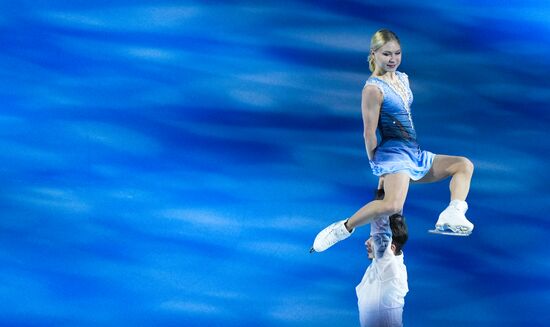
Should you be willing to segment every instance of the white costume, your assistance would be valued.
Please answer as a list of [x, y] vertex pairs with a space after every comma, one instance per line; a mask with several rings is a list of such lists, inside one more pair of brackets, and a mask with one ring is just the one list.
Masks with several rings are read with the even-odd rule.
[[371, 223], [371, 235], [373, 238], [372, 243], [374, 258], [365, 273], [360, 283], [356, 288], [361, 327], [402, 327], [402, 316], [405, 296], [408, 292], [407, 273], [403, 260], [404, 254], [395, 256], [391, 248], [391, 230], [388, 217], [377, 219]]

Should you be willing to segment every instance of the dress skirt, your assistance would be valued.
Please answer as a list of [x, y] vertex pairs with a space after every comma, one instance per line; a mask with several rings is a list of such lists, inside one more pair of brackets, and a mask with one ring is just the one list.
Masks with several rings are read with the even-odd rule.
[[376, 148], [373, 160], [370, 161], [371, 168], [375, 176], [382, 176], [386, 174], [391, 174], [399, 172], [404, 172], [408, 174], [411, 180], [417, 181], [426, 175], [432, 166], [435, 155], [428, 151], [420, 150], [419, 146], [415, 143], [411, 144], [403, 142], [399, 140], [388, 140]]

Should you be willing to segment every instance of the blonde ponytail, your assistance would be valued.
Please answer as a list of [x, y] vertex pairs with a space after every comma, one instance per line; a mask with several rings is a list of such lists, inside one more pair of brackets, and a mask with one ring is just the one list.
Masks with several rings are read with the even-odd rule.
[[375, 64], [374, 57], [372, 53], [369, 53], [368, 60], [369, 66], [369, 70], [372, 72], [374, 72], [375, 68]]

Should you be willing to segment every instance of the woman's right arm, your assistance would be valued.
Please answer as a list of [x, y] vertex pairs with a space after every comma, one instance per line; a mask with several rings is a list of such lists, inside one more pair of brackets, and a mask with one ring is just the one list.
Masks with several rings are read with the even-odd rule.
[[377, 146], [376, 130], [380, 113], [381, 104], [383, 100], [383, 96], [378, 88], [373, 85], [367, 85], [362, 92], [362, 114], [364, 126], [364, 134], [366, 149], [369, 160], [372, 160], [374, 156], [374, 151]]

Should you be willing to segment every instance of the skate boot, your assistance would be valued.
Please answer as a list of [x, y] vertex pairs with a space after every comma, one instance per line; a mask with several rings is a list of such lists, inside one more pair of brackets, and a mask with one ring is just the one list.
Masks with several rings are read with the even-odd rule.
[[457, 200], [452, 200], [449, 205], [439, 216], [439, 218], [435, 226], [434, 232], [437, 233], [451, 235], [455, 234], [461, 236], [465, 236], [470, 235], [474, 228], [474, 225], [466, 218], [465, 213], [469, 207], [465, 201]]
[[314, 241], [313, 246], [310, 251], [310, 253], [315, 252], [320, 252], [324, 251], [338, 242], [347, 238], [355, 231], [353, 229], [350, 233], [346, 228], [344, 223], [348, 220], [344, 220], [333, 223], [318, 233]]

